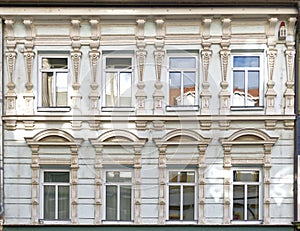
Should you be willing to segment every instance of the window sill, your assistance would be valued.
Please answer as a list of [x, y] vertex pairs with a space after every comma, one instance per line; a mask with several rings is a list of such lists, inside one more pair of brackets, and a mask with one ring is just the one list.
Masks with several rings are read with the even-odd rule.
[[231, 106], [231, 110], [234, 111], [263, 111], [264, 109], [265, 108], [261, 106], [257, 107], [251, 107], [235, 106]]
[[166, 220], [166, 224], [178, 224], [176, 225], [183, 224], [191, 224], [189, 225], [193, 224], [197, 224], [197, 221], [196, 220], [192, 221], [187, 221], [173, 220]]
[[133, 221], [116, 221], [102, 220], [102, 223], [105, 224], [120, 224], [121, 225], [132, 224], [135, 222]]
[[240, 224], [248, 225], [259, 225], [263, 224], [263, 220], [248, 221], [246, 220], [232, 220], [231, 223], [232, 224], [242, 225]]
[[40, 112], [67, 112], [71, 111], [71, 108], [69, 107], [38, 107], [37, 111]]
[[197, 111], [199, 110], [199, 106], [197, 105], [193, 106], [166, 106], [166, 111]]
[[105, 112], [132, 112], [136, 109], [133, 107], [102, 107], [101, 110]]
[[55, 224], [71, 224], [71, 220], [47, 220], [39, 219], [39, 224], [43, 225], [52, 224], [50, 225]]

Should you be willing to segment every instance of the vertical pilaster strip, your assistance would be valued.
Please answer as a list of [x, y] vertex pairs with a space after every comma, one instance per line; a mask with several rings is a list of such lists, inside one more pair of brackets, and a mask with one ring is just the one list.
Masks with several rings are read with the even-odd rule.
[[223, 145], [224, 153], [224, 196], [223, 201], [224, 199], [224, 206], [223, 223], [226, 224], [230, 224], [231, 214], [231, 206], [230, 208], [231, 202], [231, 192], [230, 188], [231, 182], [231, 175], [230, 177], [232, 164], [231, 161], [231, 145]]
[[166, 200], [165, 202], [166, 196], [166, 180], [167, 182], [166, 175], [166, 146], [161, 146], [159, 149], [159, 206], [159, 211], [158, 224], [164, 224], [166, 219]]
[[264, 215], [264, 224], [268, 225], [269, 224], [271, 223], [270, 212], [270, 202], [271, 204], [270, 189], [271, 179], [270, 175], [271, 161], [271, 149], [273, 145], [274, 144], [265, 144], [264, 147], [264, 152], [265, 150], [264, 157], [264, 209], [263, 207]]
[[134, 223], [136, 224], [140, 224], [141, 222], [141, 169], [142, 165], [141, 152], [142, 147], [140, 146], [135, 146], [134, 149], [134, 193]]
[[77, 193], [78, 187], [78, 167], [79, 169], [78, 162], [78, 147], [74, 146], [71, 146], [71, 209], [71, 220], [72, 224], [77, 224], [78, 222], [78, 215], [77, 211], [78, 205], [78, 191]]
[[207, 145], [198, 145], [199, 154], [198, 161], [198, 204], [198, 224], [205, 224], [205, 173], [206, 166], [205, 163], [205, 152], [207, 148]]
[[101, 145], [97, 145], [96, 148], [95, 168], [95, 212], [95, 224], [101, 224], [102, 222], [102, 211], [101, 213], [102, 207], [102, 194], [103, 176], [102, 178], [103, 164], [102, 166], [103, 159], [102, 154], [103, 150], [103, 146]]
[[32, 209], [31, 220], [32, 224], [38, 224], [39, 212], [38, 208], [39, 206], [39, 156], [38, 152], [39, 148], [38, 146], [31, 146], [32, 154], [32, 161], [31, 165], [32, 171]]

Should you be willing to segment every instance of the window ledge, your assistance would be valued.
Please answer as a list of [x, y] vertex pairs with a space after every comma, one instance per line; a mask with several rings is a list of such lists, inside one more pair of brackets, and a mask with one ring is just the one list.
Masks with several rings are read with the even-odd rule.
[[260, 106], [262, 107], [251, 107], [235, 106], [231, 106], [231, 110], [234, 111], [263, 111], [264, 109], [264, 107]]
[[121, 112], [132, 112], [136, 109], [133, 107], [102, 107], [101, 110], [105, 112], [116, 112], [114, 111]]
[[263, 224], [263, 220], [248, 221], [246, 220], [233, 220], [232, 219], [231, 224], [235, 224], [242, 225], [240, 224], [249, 225], [258, 225]]
[[69, 107], [38, 107], [37, 111], [40, 112], [67, 112], [71, 111], [71, 108]]
[[102, 220], [102, 223], [105, 224], [122, 224], [120, 225], [132, 224], [135, 222], [133, 221], [116, 221]]
[[187, 225], [188, 224], [192, 225], [190, 224], [197, 224], [197, 223], [196, 219], [195, 221], [182, 221], [178, 220], [174, 221], [176, 220], [172, 221], [174, 220], [170, 221], [172, 220], [166, 220], [166, 223], [169, 224], [178, 224], [176, 225], [182, 224]]
[[166, 106], [166, 111], [197, 111], [199, 110], [199, 106], [197, 105], [193, 106]]
[[43, 225], [52, 224], [50, 225], [55, 224], [71, 224], [71, 220], [47, 220], [39, 219], [39, 224]]

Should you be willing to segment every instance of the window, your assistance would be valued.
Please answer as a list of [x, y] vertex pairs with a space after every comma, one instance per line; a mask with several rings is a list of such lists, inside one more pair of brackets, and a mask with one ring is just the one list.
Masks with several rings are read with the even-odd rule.
[[168, 219], [171, 221], [195, 221], [195, 187], [195, 171], [169, 171], [168, 195], [169, 196], [168, 211]]
[[106, 171], [105, 194], [105, 212], [107, 221], [131, 221], [132, 219], [132, 171]]
[[132, 80], [133, 82], [132, 73], [132, 57], [106, 57], [105, 60], [105, 107], [132, 107]]
[[259, 170], [234, 170], [233, 173], [233, 212], [232, 216], [234, 221], [256, 221], [260, 220], [261, 198], [260, 200], [261, 194], [260, 190], [261, 190], [260, 184], [261, 178]]
[[232, 73], [233, 78], [232, 99], [232, 106], [243, 107], [256, 107], [261, 106], [262, 102], [261, 103], [262, 88], [261, 90], [262, 74], [262, 67], [261, 62], [262, 57], [259, 55], [234, 55], [233, 58], [233, 75]]
[[169, 106], [192, 106], [197, 105], [197, 92], [196, 88], [197, 84], [197, 60], [196, 56], [188, 56], [184, 57], [178, 56], [169, 57], [169, 61], [168, 65], [169, 67], [168, 71], [169, 79]]
[[68, 171], [43, 171], [42, 174], [43, 179], [42, 180], [42, 197], [43, 195], [42, 218], [45, 220], [70, 220], [70, 177]]
[[58, 56], [41, 56], [40, 63], [40, 90], [41, 94], [40, 99], [40, 107], [47, 108], [68, 107], [68, 87], [69, 65], [69, 61], [68, 57]]

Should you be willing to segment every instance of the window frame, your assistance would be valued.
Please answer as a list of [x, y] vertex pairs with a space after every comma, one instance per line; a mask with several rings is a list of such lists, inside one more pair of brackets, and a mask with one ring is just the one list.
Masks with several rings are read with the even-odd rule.
[[[231, 202], [232, 200], [231, 207], [231, 222], [233, 223], [262, 224], [263, 222], [263, 197], [264, 199], [263, 190], [263, 173], [262, 169], [257, 167], [249, 168], [250, 167], [245, 168], [239, 167], [241, 168], [233, 168], [231, 172], [232, 179], [231, 192]], [[259, 195], [258, 201], [259, 205], [258, 214], [258, 219], [256, 220], [248, 220], [247, 217], [247, 191], [244, 191], [244, 200], [245, 198], [244, 205], [244, 214], [243, 214], [246, 219], [242, 220], [236, 220], [235, 221], [233, 211], [234, 213], [234, 185], [243, 185], [246, 190], [248, 185], [258, 185], [259, 189]], [[234, 172], [236, 171], [249, 172], [249, 171], [253, 172], [256, 171], [259, 173], [259, 177], [258, 182], [241, 181], [235, 182], [234, 179]]]
[[[102, 66], [103, 64], [102, 73], [102, 84], [103, 88], [102, 93], [102, 108], [101, 106], [102, 111], [133, 111], [134, 109], [134, 96], [135, 70], [134, 66], [135, 60], [134, 55], [130, 54], [130, 52], [112, 54], [109, 52], [103, 54], [103, 59]], [[120, 100], [120, 94], [119, 96], [120, 87], [120, 74], [122, 71], [127, 73], [131, 73], [131, 84], [130, 101], [130, 105], [128, 106], [120, 106], [119, 104], [115, 106], [108, 106], [106, 102], [107, 99], [106, 92], [107, 83], [106, 74], [110, 72], [117, 72], [118, 74], [117, 90], [118, 98], [117, 102], [121, 101]], [[107, 59], [111, 58], [127, 58], [131, 59], [131, 69], [113, 68], [106, 68], [107, 60]]]
[[[167, 223], [181, 223], [196, 224], [197, 222], [197, 215], [198, 207], [197, 203], [198, 197], [198, 188], [197, 184], [198, 176], [196, 169], [189, 168], [187, 169], [168, 169], [167, 172], [166, 196], [166, 219]], [[183, 190], [183, 186], [193, 186], [194, 188], [194, 219], [192, 220], [183, 220], [183, 199], [184, 195]], [[180, 186], [180, 219], [177, 220], [173, 219], [175, 220], [170, 219], [170, 211], [169, 207], [170, 203], [170, 186]], [[194, 174], [194, 182], [170, 182], [170, 172], [193, 172]]]
[[[265, 64], [265, 55], [264, 51], [260, 50], [256, 51], [249, 51], [245, 50], [247, 51], [232, 51], [231, 60], [231, 86], [230, 90], [231, 100], [231, 110], [236, 110], [234, 109], [241, 110], [239, 109], [252, 110], [262, 110], [264, 106], [264, 89], [265, 77], [266, 75], [264, 66]], [[245, 101], [243, 105], [234, 105], [233, 100], [234, 94], [233, 89], [234, 91], [234, 71], [240, 71], [245, 71], [245, 90], [246, 92], [246, 89], [248, 93], [248, 88], [246, 78], [248, 81], [248, 75], [249, 71], [258, 71], [259, 73], [259, 83], [258, 85], [259, 89], [258, 94], [259, 92], [259, 104], [256, 106], [251, 106], [245, 105]], [[234, 58], [237, 57], [259, 57], [259, 67], [234, 67]], [[246, 88], [247, 85], [247, 89]]]
[[[40, 54], [39, 53], [38, 60], [38, 106], [38, 111], [42, 111], [40, 112], [47, 111], [45, 112], [52, 111], [70, 111], [71, 107], [70, 106], [70, 101], [69, 97], [70, 91], [69, 87], [70, 83], [70, 68], [71, 62], [69, 54], [65, 53], [56, 53], [49, 51], [51, 52], [44, 52]], [[56, 73], [60, 72], [67, 73], [67, 105], [65, 106], [58, 106], [56, 105], [47, 107], [42, 105], [42, 100], [43, 96], [42, 87], [43, 84], [42, 77], [43, 72], [51, 72]], [[42, 64], [42, 60], [45, 58], [67, 59], [67, 66], [69, 66], [65, 69], [52, 68], [48, 69], [43, 69]], [[53, 90], [54, 95], [56, 94], [55, 90]]]
[[[199, 100], [199, 82], [200, 84], [199, 77], [199, 56], [198, 51], [194, 51], [177, 52], [173, 52], [171, 51], [167, 52], [167, 92], [167, 104], [166, 108], [168, 111], [187, 110], [198, 110], [199, 108], [200, 101]], [[183, 82], [184, 76], [184, 72], [195, 72], [195, 95], [194, 104], [192, 105], [171, 105], [170, 102], [170, 73], [174, 72], [172, 73], [180, 72], [180, 97], [183, 98], [185, 93], [184, 92], [184, 87]], [[173, 58], [195, 58], [195, 68], [171, 68], [170, 65], [170, 60]]]
[[[71, 171], [67, 169], [57, 169], [45, 168], [40, 171], [40, 180], [41, 178], [40, 185], [40, 200], [41, 198], [40, 207], [40, 218], [39, 220], [46, 224], [49, 223], [53, 223], [57, 224], [64, 223], [70, 223], [71, 221]], [[46, 185], [54, 185], [55, 187], [55, 193], [57, 197], [58, 195], [57, 187], [60, 186], [68, 186], [69, 188], [69, 218], [64, 220], [60, 220], [56, 217], [58, 217], [58, 204], [59, 198], [54, 198], [56, 199], [55, 204], [55, 215], [56, 219], [52, 220], [45, 219], [44, 214], [44, 207], [45, 203], [44, 192], [44, 186], [48, 186]], [[69, 181], [68, 183], [62, 182], [44, 182], [44, 173], [46, 172], [62, 172], [69, 173]]]
[[[126, 223], [131, 224], [133, 223], [134, 215], [134, 191], [133, 187], [134, 177], [134, 173], [133, 169], [105, 169], [103, 172], [104, 185], [103, 190], [103, 215], [102, 219], [103, 223], [120, 223], [124, 224]], [[107, 199], [106, 195], [107, 190], [107, 186], [111, 186], [109, 185], [117, 185], [118, 190], [117, 207], [117, 220], [108, 220], [107, 217], [106, 211]], [[121, 215], [120, 206], [120, 199], [121, 201], [120, 194], [120, 187], [122, 186], [130, 186], [131, 188], [131, 208], [130, 220], [120, 220]], [[130, 172], [131, 174], [131, 181], [129, 182], [111, 182], [107, 183], [106, 174], [108, 172]]]

